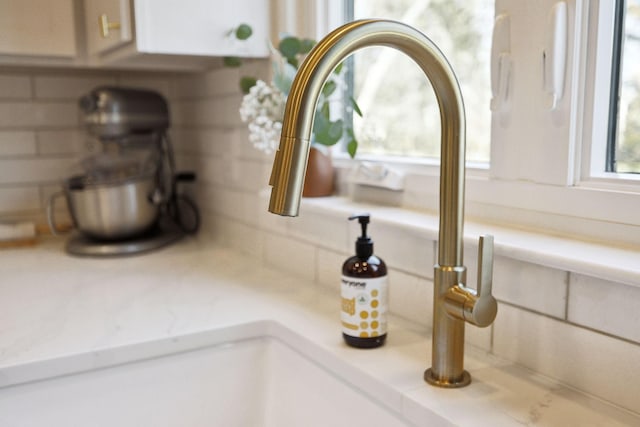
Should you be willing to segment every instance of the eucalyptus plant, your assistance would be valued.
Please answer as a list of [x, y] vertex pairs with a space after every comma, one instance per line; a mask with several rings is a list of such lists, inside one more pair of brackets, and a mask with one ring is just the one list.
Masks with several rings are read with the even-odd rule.
[[[354, 134], [352, 126], [341, 118], [331, 119], [331, 103], [335, 101], [335, 91], [344, 85], [343, 73], [344, 65], [340, 63], [325, 83], [320, 94], [314, 118], [313, 135], [313, 142], [327, 146], [334, 145], [345, 138], [347, 151], [352, 158], [355, 156], [358, 144]], [[315, 40], [287, 35], [282, 37], [276, 47], [270, 44], [272, 55], [273, 76], [271, 84], [286, 97], [289, 93], [294, 78], [300, 65], [306, 56], [316, 44]], [[230, 31], [230, 35], [239, 40], [246, 40], [250, 38], [253, 32], [250, 26], [245, 23]], [[239, 83], [242, 91], [245, 95], [250, 94], [252, 88], [256, 87], [258, 80], [252, 76], [242, 76]], [[225, 66], [237, 67], [242, 64], [241, 59], [236, 57], [224, 57]], [[362, 112], [353, 98], [349, 97], [350, 104], [356, 114], [362, 117]], [[278, 117], [279, 121], [282, 122], [282, 117]]]

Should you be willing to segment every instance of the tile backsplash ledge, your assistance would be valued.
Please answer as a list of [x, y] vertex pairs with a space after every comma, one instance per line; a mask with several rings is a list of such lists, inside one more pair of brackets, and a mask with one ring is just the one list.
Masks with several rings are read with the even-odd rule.
[[[352, 252], [357, 229], [344, 218], [344, 209], [314, 201], [302, 209], [300, 218], [283, 218], [265, 213], [265, 190], [273, 157], [254, 150], [248, 142], [246, 128], [237, 114], [241, 98], [237, 83], [241, 74], [268, 75], [269, 61], [249, 61], [242, 69], [216, 69], [197, 74], [164, 74], [145, 72], [6, 70], [0, 71], [0, 220], [19, 219], [42, 221], [47, 196], [57, 189], [74, 164], [92, 148], [80, 125], [77, 100], [80, 95], [101, 84], [141, 86], [158, 90], [169, 99], [171, 114], [171, 134], [177, 156], [178, 169], [197, 171], [198, 183], [191, 189], [202, 211], [203, 223], [202, 235], [246, 253], [252, 260], [274, 266], [289, 274], [306, 278], [338, 295], [340, 265]], [[558, 245], [542, 256], [532, 257], [505, 246], [497, 252], [494, 276], [494, 291], [501, 304], [495, 324], [485, 329], [467, 327], [467, 343], [640, 414], [640, 371], [629, 367], [640, 366], [640, 311], [640, 281], [636, 270], [627, 276], [605, 276], [597, 274], [598, 266], [573, 268], [562, 259], [568, 249]], [[376, 251], [390, 266], [390, 311], [411, 321], [425, 332], [431, 325], [433, 265], [435, 261], [437, 228], [415, 226], [418, 216], [404, 222], [386, 220], [373, 215], [371, 229]], [[473, 287], [475, 280], [475, 242], [465, 239], [465, 258]], [[392, 209], [380, 207], [380, 212], [391, 215]], [[473, 226], [467, 226], [467, 233], [474, 234]]]

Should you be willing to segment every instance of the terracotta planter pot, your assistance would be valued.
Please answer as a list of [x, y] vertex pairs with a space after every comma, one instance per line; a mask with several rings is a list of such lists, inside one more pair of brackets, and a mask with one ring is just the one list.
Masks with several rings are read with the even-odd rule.
[[332, 195], [334, 188], [334, 170], [332, 164], [331, 157], [315, 147], [311, 147], [309, 157], [303, 190], [303, 197], [323, 197]]

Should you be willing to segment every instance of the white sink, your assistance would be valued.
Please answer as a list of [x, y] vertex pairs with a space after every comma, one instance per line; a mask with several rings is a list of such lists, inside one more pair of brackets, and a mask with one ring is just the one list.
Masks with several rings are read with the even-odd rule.
[[[390, 427], [411, 425], [394, 412], [279, 339], [265, 334], [248, 338], [228, 332], [211, 345], [202, 345], [202, 337], [189, 344], [174, 345], [171, 354], [150, 358], [150, 350], [139, 345], [108, 355], [93, 354], [77, 360], [75, 374], [68, 360], [58, 359], [51, 367], [64, 375], [0, 388], [0, 425], [16, 427], [27, 426], [222, 426], [278, 426], [381, 426]], [[82, 367], [91, 355], [95, 367]], [[174, 344], [181, 340], [172, 339]]]

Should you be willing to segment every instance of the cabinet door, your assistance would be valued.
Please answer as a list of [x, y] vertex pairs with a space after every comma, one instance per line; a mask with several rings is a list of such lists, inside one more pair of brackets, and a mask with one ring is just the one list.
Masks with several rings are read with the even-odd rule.
[[0, 54], [57, 57], [72, 57], [76, 55], [76, 47], [73, 0], [0, 0]]
[[106, 52], [126, 44], [132, 41], [131, 6], [130, 0], [84, 0], [85, 14], [85, 22], [87, 43], [87, 47], [89, 54], [97, 54]]
[[[136, 46], [140, 52], [150, 53], [207, 56], [217, 56], [232, 55], [250, 57], [263, 57], [268, 55], [269, 19], [269, 0], [233, 0], [223, 1], [201, 0], [135, 0]], [[240, 41], [228, 36], [230, 30], [242, 23], [246, 23], [252, 26], [254, 33], [248, 41]]]

